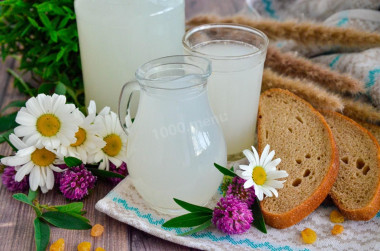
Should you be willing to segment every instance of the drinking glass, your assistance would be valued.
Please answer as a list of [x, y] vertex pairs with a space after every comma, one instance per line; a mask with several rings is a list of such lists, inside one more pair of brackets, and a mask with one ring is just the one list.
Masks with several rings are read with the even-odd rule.
[[254, 143], [258, 108], [263, 69], [268, 43], [268, 38], [264, 33], [256, 29], [250, 27], [234, 24], [206, 24], [191, 29], [184, 35], [183, 44], [185, 51], [190, 54], [207, 58], [212, 61], [213, 71], [209, 79], [208, 90], [208, 94], [214, 114], [219, 118], [226, 142], [227, 146], [228, 160], [240, 159], [242, 150], [249, 148]]

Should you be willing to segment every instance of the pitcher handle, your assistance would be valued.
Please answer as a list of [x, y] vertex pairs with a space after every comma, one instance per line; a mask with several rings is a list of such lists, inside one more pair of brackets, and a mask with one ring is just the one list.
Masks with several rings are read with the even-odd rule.
[[[130, 81], [123, 85], [119, 99], [118, 112], [119, 120], [122, 128], [123, 128], [127, 135], [129, 135], [129, 129], [132, 123], [131, 118], [129, 107], [131, 99], [133, 92], [141, 90], [139, 85], [137, 81], [135, 79], [134, 81]], [[128, 97], [127, 99], [124, 97]]]

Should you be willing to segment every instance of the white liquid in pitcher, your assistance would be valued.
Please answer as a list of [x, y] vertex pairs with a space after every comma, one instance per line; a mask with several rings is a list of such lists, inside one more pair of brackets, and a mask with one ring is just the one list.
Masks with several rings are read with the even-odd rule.
[[113, 111], [117, 111], [117, 105], [122, 85], [135, 78], [134, 73], [139, 66], [155, 58], [183, 53], [181, 42], [184, 31], [184, 0], [75, 0], [75, 9], [79, 35], [80, 49], [85, 90], [85, 97], [87, 105], [90, 99], [96, 100], [98, 111], [105, 106], [110, 106]]
[[212, 60], [213, 66], [213, 72], [208, 81], [208, 88], [210, 103], [215, 115], [224, 118], [221, 123], [227, 146], [227, 154], [231, 155], [239, 153], [245, 149], [250, 149], [254, 142], [258, 108], [263, 69], [264, 57], [257, 58], [213, 60], [213, 56], [236, 57], [250, 54], [258, 51], [258, 48], [248, 44], [234, 41], [222, 42], [217, 42], [213, 41], [206, 44], [202, 44], [196, 47], [196, 51], [205, 54]]
[[[172, 199], [177, 198], [194, 204], [205, 205], [215, 193], [222, 179], [221, 173], [213, 166], [213, 162], [226, 165], [226, 150], [221, 130], [211, 112], [208, 105], [207, 93], [205, 87], [192, 87], [196, 89], [190, 92], [186, 89], [181, 91], [175, 90], [164, 91], [147, 89], [141, 92], [138, 113], [130, 131], [127, 152], [127, 160], [129, 173], [134, 185], [145, 200], [150, 202], [151, 206], [166, 213], [178, 213], [178, 206]], [[172, 82], [170, 87], [188, 86], [188, 83]], [[190, 81], [188, 78], [183, 80]]]

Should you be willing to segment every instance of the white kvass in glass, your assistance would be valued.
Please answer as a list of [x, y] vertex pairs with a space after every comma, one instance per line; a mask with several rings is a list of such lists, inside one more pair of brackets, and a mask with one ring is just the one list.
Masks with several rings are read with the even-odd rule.
[[214, 116], [209, 105], [206, 85], [207, 79], [211, 72], [210, 62], [206, 59], [192, 56], [174, 56], [154, 60], [140, 67], [136, 73], [137, 82], [126, 83], [121, 96], [119, 113], [121, 121], [124, 121], [132, 91], [140, 90], [140, 101], [136, 117], [132, 125], [127, 129], [128, 135], [127, 159], [129, 175], [136, 189], [144, 199], [154, 208], [162, 212], [174, 214], [182, 212], [180, 208], [172, 199], [177, 198], [198, 205], [205, 205], [217, 191], [222, 179], [222, 174], [214, 167], [214, 163], [226, 166], [226, 147], [218, 117]]
[[87, 103], [91, 100], [95, 100], [99, 109], [105, 106], [110, 106], [112, 110], [116, 110], [118, 97], [123, 84], [132, 79], [137, 68], [144, 63], [155, 58], [171, 55], [183, 54], [181, 41], [185, 28], [184, 0], [75, 0], [75, 10], [78, 29], [81, 59], [85, 91], [85, 98]]
[[188, 31], [184, 36], [183, 43], [186, 51], [191, 54], [205, 57], [211, 60], [213, 65], [213, 72], [209, 79], [208, 92], [212, 109], [216, 116], [222, 117], [221, 124], [226, 142], [229, 159], [233, 160], [240, 157], [243, 150], [249, 148], [254, 143], [258, 108], [264, 62], [265, 60], [268, 40], [265, 34], [255, 29], [239, 25], [229, 24], [211, 24], [196, 27]]

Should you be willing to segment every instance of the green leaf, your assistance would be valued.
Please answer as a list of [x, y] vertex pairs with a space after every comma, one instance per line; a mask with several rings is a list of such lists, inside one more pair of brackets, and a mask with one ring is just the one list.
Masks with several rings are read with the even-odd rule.
[[48, 245], [50, 238], [50, 228], [48, 224], [40, 220], [41, 219], [37, 217], [34, 221], [35, 239], [36, 247], [37, 251], [45, 251]]
[[33, 206], [32, 200], [30, 200], [28, 196], [26, 194], [20, 193], [16, 193], [18, 194], [14, 194], [12, 197], [17, 200], [26, 204]]
[[12, 132], [13, 134], [13, 129], [10, 130], [0, 134], [0, 143], [6, 142], [12, 147], [14, 151], [18, 151], [17, 150], [9, 140], [9, 136]]
[[34, 97], [32, 96], [36, 96], [33, 93], [33, 92], [30, 88], [28, 84], [25, 83], [25, 82], [17, 73], [10, 69], [7, 69], [7, 73], [8, 71], [18, 82], [19, 80], [19, 82], [25, 90], [25, 92], [29, 94], [29, 96]]
[[50, 37], [53, 42], [57, 42], [58, 40], [58, 36], [56, 31], [52, 30], [50, 30], [49, 35], [50, 33]]
[[252, 204], [252, 209], [253, 219], [254, 217], [253, 225], [260, 231], [266, 234], [267, 232], [265, 222], [262, 213], [261, 209], [260, 204], [257, 198], [256, 198], [253, 205]]
[[60, 212], [64, 213], [71, 212], [80, 214], [82, 209], [83, 209], [83, 202], [76, 202], [68, 204], [64, 205], [56, 206], [54, 207]]
[[45, 13], [41, 12], [38, 13], [38, 14], [41, 21], [45, 27], [49, 30], [53, 29], [52, 28], [52, 27], [51, 23], [49, 19], [46, 15]]
[[176, 217], [166, 222], [161, 226], [169, 228], [173, 227], [175, 228], [184, 227], [190, 227], [197, 226], [204, 223], [212, 218], [212, 213], [200, 212], [195, 212], [191, 213]]
[[8, 131], [9, 130], [14, 128], [18, 125], [15, 120], [17, 115], [17, 112], [14, 112], [0, 117], [0, 132]]
[[31, 17], [27, 17], [27, 18], [31, 25], [38, 29], [39, 30], [41, 28], [36, 21], [37, 20], [32, 19]]
[[190, 212], [204, 212], [211, 213], [213, 212], [210, 208], [199, 206], [192, 204], [186, 202], [178, 199], [174, 198], [174, 201], [180, 206], [186, 210]]
[[234, 177], [238, 176], [234, 173], [234, 172], [230, 170], [215, 163], [214, 162], [214, 166], [223, 174], [227, 176]]
[[91, 225], [69, 214], [60, 212], [58, 211], [50, 211], [42, 214], [42, 218], [51, 224], [59, 228], [68, 229], [84, 230], [92, 228], [91, 227]]
[[195, 233], [206, 229], [212, 224], [211, 219], [210, 220], [205, 222], [197, 227], [196, 227], [189, 231], [185, 232], [181, 234], [178, 235], [181, 236], [187, 236]]
[[65, 85], [59, 82], [56, 86], [55, 89], [55, 93], [61, 95], [65, 95], [66, 93], [66, 89]]
[[66, 48], [64, 47], [62, 47], [57, 55], [56, 60], [54, 61], [58, 62], [63, 56], [66, 50]]
[[71, 168], [72, 167], [79, 166], [83, 163], [82, 162], [80, 159], [73, 157], [64, 157], [64, 161], [67, 166]]
[[92, 174], [98, 177], [107, 178], [124, 178], [126, 177], [120, 174], [109, 171], [103, 170], [99, 170], [101, 169], [95, 168], [87, 167], [88, 170], [92, 172]]
[[21, 107], [25, 106], [26, 101], [22, 100], [18, 100], [14, 101], [10, 103], [1, 110], [1, 114], [2, 113], [8, 109], [12, 107]]
[[80, 214], [67, 212], [66, 214], [68, 214], [76, 218], [77, 218], [82, 221], [88, 223], [90, 222], [90, 220], [82, 216], [83, 215], [81, 214], [85, 212], [81, 212]]

